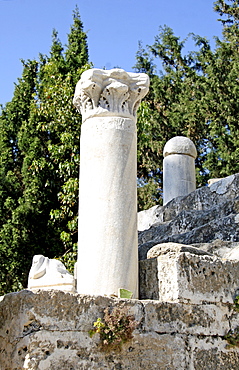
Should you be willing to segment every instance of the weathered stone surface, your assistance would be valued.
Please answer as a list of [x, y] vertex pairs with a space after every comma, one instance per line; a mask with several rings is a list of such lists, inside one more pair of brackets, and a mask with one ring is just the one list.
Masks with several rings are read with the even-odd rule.
[[239, 352], [235, 351], [231, 352], [226, 349], [222, 340], [218, 337], [208, 338], [190, 338], [190, 345], [194, 346], [194, 349], [192, 353], [192, 361], [191, 368], [195, 370], [200, 370], [204, 369], [211, 370], [238, 370]]
[[169, 253], [175, 253], [188, 252], [192, 254], [201, 255], [209, 255], [211, 254], [207, 252], [195, 247], [176, 243], [172, 243], [168, 242], [170, 243], [165, 243], [159, 244], [153, 247], [149, 250], [147, 254], [147, 258], [153, 258]]
[[[239, 326], [239, 317], [231, 304], [205, 304], [199, 305], [153, 301], [124, 300], [105, 297], [93, 297], [57, 291], [39, 291], [35, 293], [26, 290], [6, 295], [0, 300], [0, 358], [1, 370], [17, 370], [24, 369], [33, 370], [52, 369], [56, 370], [101, 369], [143, 369], [147, 370], [156, 369], [171, 370], [204, 369], [236, 369], [239, 365], [239, 351], [237, 347], [227, 349], [227, 341], [223, 338], [228, 331]], [[124, 344], [121, 351], [102, 352], [99, 345], [100, 340], [97, 334], [90, 339], [89, 332], [98, 317], [102, 317], [105, 306], [110, 308], [115, 307], [127, 307], [129, 313], [133, 314], [139, 323], [138, 327], [134, 331], [134, 338], [129, 342]]]
[[[224, 202], [235, 199], [238, 195], [239, 179], [239, 174], [235, 174], [227, 177], [213, 184], [209, 187], [202, 187], [197, 189], [185, 197], [178, 197], [177, 199], [173, 199], [171, 202], [164, 206], [154, 206], [155, 218], [157, 218], [157, 222], [153, 222], [156, 223], [169, 222], [175, 217], [183, 210], [187, 210], [189, 211], [194, 210], [198, 211], [209, 210], [214, 207], [219, 205]], [[145, 211], [141, 211], [145, 213], [144, 219], [147, 219], [147, 214], [149, 214], [149, 224], [151, 219], [151, 209]], [[239, 212], [239, 206], [237, 203], [236, 211]]]
[[239, 261], [239, 242], [238, 245], [236, 245], [233, 249], [228, 251], [224, 254], [224, 258], [230, 260], [234, 260]]
[[188, 246], [179, 245], [172, 243], [165, 243], [165, 244], [154, 246], [148, 253], [150, 260], [140, 262], [140, 299], [158, 299], [165, 302], [188, 302], [198, 304], [205, 302], [231, 302], [232, 304], [239, 290], [239, 261], [233, 261], [223, 260], [198, 249]]
[[[174, 199], [164, 206], [154, 207], [153, 212], [150, 210], [141, 215], [139, 219], [144, 221], [138, 226], [141, 231], [143, 226], [148, 224], [150, 227], [143, 231], [139, 232], [139, 258], [143, 259], [147, 258], [147, 252], [152, 246], [160, 243], [171, 242], [197, 246], [208, 243], [212, 244], [216, 240], [229, 243], [232, 248], [239, 242], [239, 198], [238, 194], [239, 184], [239, 173], [216, 182], [209, 187], [203, 187], [196, 190], [185, 197], [179, 197]], [[218, 255], [224, 257], [222, 248]], [[213, 253], [216, 253], [216, 248], [213, 248]], [[147, 213], [148, 212], [149, 217], [147, 220]], [[208, 245], [208, 250], [210, 253], [210, 248]], [[225, 252], [229, 252], [228, 248]]]
[[158, 273], [157, 275], [158, 269], [158, 264], [157, 259], [145, 259], [139, 261], [139, 298], [142, 299], [147, 299], [158, 300], [159, 298], [159, 288]]
[[218, 257], [223, 258], [230, 260], [239, 260], [239, 256], [237, 257], [239, 242], [233, 242], [217, 239], [209, 243], [196, 243], [191, 245], [210, 254], [212, 254]]

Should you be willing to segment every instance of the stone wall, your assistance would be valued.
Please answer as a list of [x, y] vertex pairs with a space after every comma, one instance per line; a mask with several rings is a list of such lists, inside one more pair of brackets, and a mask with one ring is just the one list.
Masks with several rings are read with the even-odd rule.
[[[37, 370], [118, 369], [203, 370], [239, 370], [239, 311], [234, 302], [239, 293], [239, 200], [238, 196], [239, 174], [220, 180], [209, 187], [200, 188], [186, 196], [174, 199], [162, 207], [157, 206], [139, 215], [139, 224], [141, 228], [139, 235], [139, 300], [127, 300], [103, 296], [91, 296], [53, 290], [33, 292], [26, 290], [4, 296], [0, 299], [0, 370], [18, 370], [22, 369]], [[89, 332], [98, 318], [104, 319], [104, 310], [108, 307], [110, 311], [116, 307], [133, 315], [137, 326], [133, 333], [133, 338], [116, 349], [103, 346], [99, 333], [90, 337]]]
[[[239, 316], [230, 303], [211, 303], [195, 304], [160, 302], [156, 300], [126, 300], [99, 296], [95, 297], [56, 291], [39, 291], [35, 293], [25, 290], [9, 294], [2, 298], [0, 306], [0, 370], [41, 369], [67, 370], [74, 369], [159, 369], [163, 370], [184, 369], [191, 369], [200, 370], [204, 369], [223, 370], [228, 369], [235, 370], [239, 368], [239, 349], [235, 346], [229, 346], [225, 336], [230, 330], [235, 329], [239, 326]], [[93, 327], [93, 322], [103, 316], [103, 312], [106, 307], [126, 307], [129, 313], [133, 315], [139, 326], [133, 332], [134, 338], [123, 345], [121, 350], [111, 350], [105, 351], [101, 349], [99, 334], [94, 335], [91, 339], [89, 332]]]

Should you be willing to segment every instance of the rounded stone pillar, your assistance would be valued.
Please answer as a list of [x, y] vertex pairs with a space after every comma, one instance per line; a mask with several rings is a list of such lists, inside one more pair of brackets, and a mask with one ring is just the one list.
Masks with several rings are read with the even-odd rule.
[[97, 295], [118, 295], [118, 288], [126, 289], [132, 292], [134, 298], [138, 298], [138, 252], [137, 229], [137, 196], [136, 169], [137, 161], [136, 112], [141, 99], [147, 92], [149, 83], [147, 75], [143, 74], [128, 73], [119, 69], [107, 70], [92, 69], [83, 73], [81, 78], [76, 87], [74, 103], [81, 112], [83, 121], [81, 129], [80, 154], [79, 212], [78, 233], [77, 291], [84, 294]]
[[197, 153], [196, 148], [194, 144], [189, 138], [181, 136], [176, 136], [168, 141], [165, 146], [163, 154], [164, 155], [163, 168], [163, 201], [164, 205], [174, 198], [180, 196], [185, 196], [196, 189], [195, 166], [195, 158], [197, 157]]

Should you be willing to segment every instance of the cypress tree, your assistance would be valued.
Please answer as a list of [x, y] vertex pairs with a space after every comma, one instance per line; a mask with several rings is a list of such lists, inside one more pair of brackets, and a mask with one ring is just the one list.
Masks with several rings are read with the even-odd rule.
[[[197, 48], [195, 52], [184, 53], [184, 41], [180, 41], [169, 27], [161, 27], [153, 45], [146, 51], [141, 48], [136, 56], [137, 62], [136, 71], [148, 71], [151, 75], [151, 82], [150, 93], [142, 104], [139, 113], [139, 124], [138, 149], [140, 165], [138, 175], [140, 180], [139, 195], [139, 209], [145, 209], [159, 201], [162, 193], [162, 177], [163, 147], [170, 138], [177, 135], [184, 135], [188, 137], [195, 143], [198, 153], [196, 161], [197, 179], [198, 186], [205, 185], [209, 177], [223, 177], [239, 171], [238, 114], [239, 110], [238, 87], [239, 64], [238, 41], [238, 0], [225, 1], [221, 0], [214, 3], [214, 9], [220, 14], [223, 27], [222, 39], [217, 38], [215, 50], [212, 50], [207, 39], [191, 34]], [[159, 75], [152, 70], [153, 58], [160, 59], [163, 69]]]
[[14, 98], [2, 110], [0, 123], [3, 134], [0, 141], [0, 147], [2, 151], [1, 159], [0, 208], [3, 217], [0, 229], [0, 254], [4, 262], [2, 266], [0, 286], [1, 294], [27, 286], [27, 278], [31, 263], [34, 254], [42, 254], [50, 258], [59, 257], [68, 252], [67, 260], [70, 264], [70, 256], [75, 259], [77, 238], [78, 186], [79, 164], [79, 145], [81, 118], [72, 103], [76, 81], [80, 78], [81, 73], [89, 67], [87, 40], [77, 8], [73, 15], [73, 25], [68, 36], [68, 44], [65, 51], [60, 41], [56, 30], [53, 31], [52, 44], [49, 55], [40, 55], [39, 62], [29, 61], [24, 64], [23, 75], [15, 89]]

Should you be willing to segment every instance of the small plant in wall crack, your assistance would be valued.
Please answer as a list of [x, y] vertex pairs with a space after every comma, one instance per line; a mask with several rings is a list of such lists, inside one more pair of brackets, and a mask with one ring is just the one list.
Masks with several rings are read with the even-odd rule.
[[237, 295], [234, 300], [234, 308], [238, 313], [239, 311], [239, 295]]
[[99, 332], [101, 342], [101, 346], [103, 350], [119, 350], [123, 343], [130, 341], [133, 337], [132, 333], [139, 323], [135, 321], [134, 315], [129, 315], [127, 309], [123, 307], [123, 308], [114, 307], [111, 313], [108, 307], [104, 311], [104, 315], [103, 319], [99, 318], [94, 323], [94, 327], [89, 333], [91, 337], [95, 334]]
[[[235, 346], [238, 347], [239, 347], [239, 327], [237, 327], [233, 330], [234, 329], [230, 329], [226, 335], [224, 337], [225, 341], [226, 339], [228, 343], [227, 348], [231, 348]], [[234, 300], [234, 302], [233, 309], [238, 312], [239, 312], [239, 295], [237, 295]]]
[[233, 330], [229, 330], [229, 331], [224, 337], [224, 339], [226, 339], [228, 343], [228, 344], [227, 348], [231, 348], [235, 346], [238, 347], [239, 347], [239, 327], [237, 327]]

